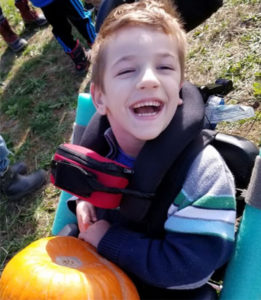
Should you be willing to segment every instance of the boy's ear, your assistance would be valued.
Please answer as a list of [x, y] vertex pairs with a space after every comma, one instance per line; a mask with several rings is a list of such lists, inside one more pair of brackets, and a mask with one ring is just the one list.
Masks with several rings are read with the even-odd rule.
[[92, 98], [93, 103], [96, 108], [97, 112], [101, 114], [101, 115], [105, 115], [106, 113], [106, 106], [103, 100], [103, 94], [102, 90], [98, 86], [93, 83], [91, 83], [90, 90]]
[[178, 105], [181, 105], [183, 102], [183, 100], [181, 96], [181, 90], [184, 82], [182, 81], [180, 84], [179, 96]]

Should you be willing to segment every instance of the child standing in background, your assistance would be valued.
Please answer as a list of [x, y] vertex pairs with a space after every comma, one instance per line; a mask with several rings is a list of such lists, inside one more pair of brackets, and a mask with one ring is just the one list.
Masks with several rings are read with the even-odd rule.
[[[18, 52], [25, 48], [28, 42], [24, 39], [19, 37], [14, 31], [10, 25], [7, 19], [4, 15], [1, 6], [0, 7], [0, 33], [3, 38], [8, 45], [14, 52]], [[43, 26], [47, 24], [45, 17], [29, 6], [28, 0], [16, 0], [15, 5], [18, 9], [22, 17], [25, 24], [26, 25], [30, 25]]]
[[79, 32], [85, 39], [90, 48], [96, 37], [95, 29], [91, 17], [91, 13], [84, 9], [81, 0], [32, 0], [32, 2], [36, 7], [40, 7], [49, 23], [53, 29], [53, 33], [58, 42], [62, 47], [66, 54], [71, 58], [75, 65], [76, 70], [81, 72], [84, 71], [88, 71], [90, 60], [90, 53], [80, 44], [79, 40], [74, 39], [70, 22], [76, 27]]

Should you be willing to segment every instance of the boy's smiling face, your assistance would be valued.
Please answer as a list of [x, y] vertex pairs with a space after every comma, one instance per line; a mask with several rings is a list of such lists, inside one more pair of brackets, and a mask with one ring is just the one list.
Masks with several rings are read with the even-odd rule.
[[129, 26], [118, 31], [109, 39], [106, 49], [106, 62], [103, 81], [104, 83], [104, 92], [100, 88], [94, 85], [91, 86], [92, 97], [98, 112], [107, 116], [114, 134], [121, 148], [129, 155], [136, 156], [146, 141], [156, 138], [168, 126], [174, 115], [177, 108], [182, 102], [179, 96], [179, 92], [181, 87], [181, 74], [178, 53], [177, 43], [174, 38], [160, 31], [156, 31], [146, 26]]

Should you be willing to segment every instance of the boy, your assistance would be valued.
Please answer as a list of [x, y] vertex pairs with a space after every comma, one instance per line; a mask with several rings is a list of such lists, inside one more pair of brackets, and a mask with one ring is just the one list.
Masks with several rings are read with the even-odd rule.
[[[171, 160], [172, 152], [181, 149], [185, 151], [186, 145], [182, 145], [187, 133], [186, 125], [198, 114], [198, 108], [194, 109], [194, 101], [180, 99], [180, 92], [184, 78], [185, 35], [178, 22], [173, 9], [168, 1], [144, 0], [136, 3], [122, 5], [110, 14], [102, 26], [92, 50], [92, 79], [91, 90], [92, 98], [98, 113], [103, 117], [95, 116], [97, 122], [92, 121], [82, 139], [81, 144], [128, 166], [134, 171], [129, 188], [135, 188], [144, 193], [154, 192], [153, 199], [129, 197], [123, 196], [120, 210], [102, 210], [94, 207], [86, 201], [78, 200], [76, 210], [80, 231], [79, 237], [93, 245], [100, 254], [117, 264], [132, 277], [142, 298], [147, 299], [215, 299], [216, 295], [207, 283], [215, 270], [227, 262], [233, 250], [234, 238], [235, 206], [234, 183], [232, 175], [216, 150], [210, 145], [202, 149], [191, 164], [183, 185], [176, 195], [173, 191], [180, 177], [178, 172], [174, 174], [172, 162], [166, 171], [162, 171], [163, 166]], [[182, 113], [189, 106], [190, 117]], [[199, 131], [192, 131], [193, 139]]]

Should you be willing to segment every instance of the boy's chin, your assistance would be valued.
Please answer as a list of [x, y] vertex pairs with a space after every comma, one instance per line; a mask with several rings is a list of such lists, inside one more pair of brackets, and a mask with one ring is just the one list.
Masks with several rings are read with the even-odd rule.
[[148, 141], [152, 140], [156, 138], [160, 135], [162, 131], [156, 130], [155, 131], [151, 130], [147, 132], [138, 132], [140, 133], [136, 135], [136, 138], [140, 140], [145, 142]]

